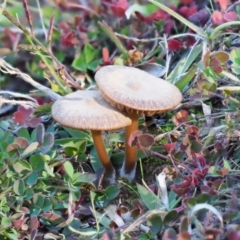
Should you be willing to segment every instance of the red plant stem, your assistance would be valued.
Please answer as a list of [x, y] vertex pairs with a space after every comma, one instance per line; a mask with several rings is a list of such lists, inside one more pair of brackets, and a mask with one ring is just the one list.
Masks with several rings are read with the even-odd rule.
[[93, 130], [91, 131], [94, 143], [94, 145], [96, 149], [98, 156], [104, 168], [105, 172], [105, 176], [108, 177], [113, 177], [115, 174], [115, 170], [106, 151], [104, 143], [102, 136], [101, 131], [97, 130]]
[[137, 152], [137, 146], [135, 146], [131, 147], [128, 143], [129, 140], [132, 133], [138, 130], [138, 115], [136, 111], [131, 112], [133, 113], [129, 113], [129, 117], [131, 118], [132, 122], [132, 124], [131, 125], [126, 127], [125, 140], [125, 173], [127, 174], [131, 173], [134, 169], [136, 164]]

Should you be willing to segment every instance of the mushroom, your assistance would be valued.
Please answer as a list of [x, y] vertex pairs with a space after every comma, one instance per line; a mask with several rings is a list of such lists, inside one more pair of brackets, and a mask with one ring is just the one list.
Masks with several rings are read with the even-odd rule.
[[105, 178], [113, 183], [115, 180], [115, 170], [109, 158], [105, 148], [103, 139], [102, 138], [101, 131], [106, 130], [113, 130], [123, 128], [131, 124], [131, 120], [125, 115], [117, 109], [111, 106], [101, 95], [99, 91], [89, 90], [90, 91], [78, 91], [68, 94], [54, 102], [52, 106], [52, 116], [54, 120], [64, 126], [76, 129], [82, 129], [91, 130], [93, 140], [97, 153], [102, 164], [105, 172]]
[[111, 65], [100, 68], [95, 75], [95, 79], [102, 95], [112, 106], [116, 106], [121, 110], [126, 110], [133, 123], [126, 127], [125, 142], [125, 158], [124, 163], [121, 169], [120, 175], [125, 176], [131, 180], [133, 180], [135, 176], [136, 166], [137, 150], [136, 146], [131, 147], [128, 143], [131, 134], [138, 129], [138, 118], [139, 114], [144, 114], [150, 116], [157, 114], [166, 112], [176, 107], [182, 101], [182, 95], [178, 88], [172, 84], [162, 79], [156, 77], [146, 72], [136, 68], [123, 66]]

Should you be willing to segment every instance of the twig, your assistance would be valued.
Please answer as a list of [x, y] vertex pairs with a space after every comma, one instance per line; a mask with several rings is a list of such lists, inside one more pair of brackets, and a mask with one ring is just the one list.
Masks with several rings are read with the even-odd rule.
[[45, 38], [47, 42], [47, 34], [46, 29], [44, 24], [42, 12], [39, 0], [36, 0], [38, 8], [39, 16], [40, 14], [41, 23], [45, 37]]
[[16, 75], [23, 79], [23, 80], [27, 82], [39, 90], [43, 92], [53, 100], [55, 101], [56, 100], [60, 98], [61, 98], [61, 96], [49, 88], [44, 86], [33, 80], [30, 76], [26, 74], [21, 72], [19, 69], [15, 68], [8, 64], [5, 60], [1, 58], [0, 61], [0, 71], [7, 74]]

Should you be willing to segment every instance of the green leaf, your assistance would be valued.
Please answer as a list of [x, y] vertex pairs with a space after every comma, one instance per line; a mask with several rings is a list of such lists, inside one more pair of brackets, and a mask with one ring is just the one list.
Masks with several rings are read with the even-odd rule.
[[[100, 160], [96, 151], [95, 147], [93, 146], [90, 153], [91, 164], [95, 172], [99, 169], [102, 168], [102, 164]], [[106, 150], [108, 154], [108, 156], [110, 155], [111, 151], [110, 147], [109, 149], [108, 147]]]
[[84, 174], [79, 172], [77, 172], [73, 174], [72, 178], [72, 182], [73, 184], [80, 183], [91, 183], [96, 179], [96, 175], [94, 174], [88, 173]]
[[149, 210], [157, 209], [162, 206], [161, 201], [153, 192], [148, 190], [144, 187], [139, 184], [137, 184], [137, 188], [142, 200], [146, 206]]
[[162, 221], [161, 216], [160, 216], [156, 214], [152, 215], [147, 219], [147, 226], [149, 226], [151, 230], [151, 233], [152, 231], [155, 235], [157, 234], [161, 231], [162, 227]]
[[43, 207], [42, 208], [43, 213], [44, 212], [48, 212], [48, 211], [52, 210], [52, 205], [53, 207], [52, 201], [49, 199], [45, 198]]
[[178, 212], [175, 210], [171, 210], [173, 211], [168, 212], [164, 218], [163, 223], [166, 224], [170, 224], [177, 219], [178, 215]]
[[45, 199], [43, 195], [39, 194], [35, 194], [33, 198], [33, 202], [35, 205], [36, 206], [40, 208], [42, 208], [44, 204], [44, 199]]
[[36, 138], [37, 142], [41, 145], [43, 144], [43, 140], [45, 132], [45, 130], [42, 124], [41, 123], [38, 127], [37, 125], [36, 132]]
[[36, 108], [33, 113], [35, 117], [49, 116], [51, 113], [51, 111], [52, 103], [46, 103], [43, 105], [41, 105]]
[[53, 170], [51, 170], [47, 163], [45, 163], [44, 168], [48, 175], [52, 177], [55, 177], [55, 173], [54, 175]]
[[33, 198], [34, 192], [32, 188], [27, 188], [25, 192], [25, 194], [24, 198], [26, 201], [32, 199]]
[[45, 163], [43, 158], [42, 155], [33, 155], [31, 156], [29, 161], [34, 171], [39, 172], [43, 170], [44, 169], [44, 165]]
[[72, 164], [68, 161], [67, 160], [64, 164], [64, 168], [69, 177], [72, 178], [74, 173], [74, 170]]
[[106, 188], [105, 193], [110, 200], [111, 200], [117, 197], [119, 193], [119, 188], [116, 186], [110, 186]]
[[20, 137], [22, 137], [28, 140], [29, 142], [31, 140], [30, 135], [27, 129], [25, 128], [21, 128], [17, 131], [17, 135]]
[[[77, 138], [65, 138], [63, 139], [59, 139], [55, 140], [55, 144], [57, 144], [65, 148], [69, 147], [72, 148], [76, 149], [76, 150], [80, 148], [80, 147], [83, 143], [85, 141], [81, 140], [77, 139], [79, 138], [75, 139]], [[83, 146], [84, 148], [84, 145]]]
[[64, 128], [72, 137], [77, 138], [80, 140], [86, 140], [92, 142], [93, 142], [93, 140], [91, 134], [90, 134], [86, 132], [70, 128], [64, 127]]
[[197, 199], [192, 197], [189, 197], [189, 198], [185, 200], [185, 203], [187, 207], [191, 209], [192, 208], [196, 205], [197, 205]]
[[54, 134], [52, 133], [46, 133], [43, 140], [43, 146], [41, 150], [42, 155], [43, 154], [45, 154], [49, 151], [50, 151], [54, 144]]
[[86, 72], [87, 68], [87, 64], [85, 62], [85, 58], [83, 54], [82, 53], [79, 57], [75, 58], [72, 64], [72, 67], [76, 69], [77, 70], [81, 71]]
[[36, 183], [38, 179], [38, 173], [35, 171], [33, 171], [28, 177], [26, 181], [26, 184], [30, 186], [33, 186], [35, 183], [36, 185]]
[[16, 194], [22, 196], [24, 193], [25, 189], [25, 185], [23, 180], [21, 179], [17, 180], [16, 180], [13, 185], [13, 189]]
[[187, 73], [176, 82], [175, 85], [180, 91], [183, 91], [186, 86], [188, 86], [188, 85], [193, 79], [197, 70], [197, 69], [196, 65], [195, 67], [193, 67], [187, 71]]
[[230, 58], [233, 63], [232, 62], [231, 68], [232, 72], [238, 75], [240, 74], [240, 48], [234, 48], [230, 53]]
[[200, 44], [190, 50], [190, 52], [189, 52], [179, 60], [177, 65], [175, 66], [173, 70], [169, 75], [167, 80], [172, 83], [174, 84], [178, 82], [186, 73], [189, 67], [194, 63], [196, 59], [202, 52], [202, 44]]
[[83, 53], [85, 58], [85, 62], [87, 66], [90, 62], [92, 62], [94, 58], [96, 55], [96, 48], [95, 48], [90, 44], [86, 44], [84, 47]]
[[38, 142], [34, 142], [32, 143], [23, 151], [22, 156], [26, 156], [32, 153], [38, 149], [39, 143]]
[[20, 160], [14, 164], [13, 165], [14, 170], [18, 173], [23, 173], [24, 171], [29, 172], [33, 171], [32, 170], [32, 167], [31, 166], [27, 161], [23, 160]]
[[204, 193], [200, 194], [197, 198], [197, 203], [209, 203], [210, 205], [211, 200], [211, 196], [210, 195], [206, 193]]
[[125, 140], [125, 135], [123, 134], [115, 133], [111, 133], [113, 134], [108, 134], [107, 137], [109, 142], [124, 142]]
[[94, 201], [97, 207], [102, 208], [106, 207], [107, 206], [109, 202], [109, 198], [108, 197], [105, 193], [101, 192], [97, 192], [96, 190], [95, 194]]
[[97, 69], [98, 65], [102, 63], [102, 60], [100, 59], [98, 60], [92, 61], [92, 62], [88, 64], [88, 69], [94, 71]]
[[224, 166], [223, 164], [224, 168], [225, 168], [229, 170], [230, 172], [231, 170], [231, 165], [228, 160], [224, 160]]

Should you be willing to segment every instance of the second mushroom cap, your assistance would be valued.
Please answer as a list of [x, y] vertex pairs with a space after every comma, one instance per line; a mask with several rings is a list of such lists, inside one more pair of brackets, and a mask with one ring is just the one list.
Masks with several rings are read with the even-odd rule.
[[153, 114], [165, 112], [176, 107], [180, 103], [182, 99], [182, 95], [178, 88], [172, 84], [162, 79], [156, 77], [144, 71], [131, 67], [113, 65], [111, 66], [105, 66], [98, 70], [95, 75], [95, 79], [104, 98], [114, 106], [116, 106], [120, 109], [125, 109], [128, 111], [137, 111], [137, 113], [143, 113], [147, 115], [153, 115]]

